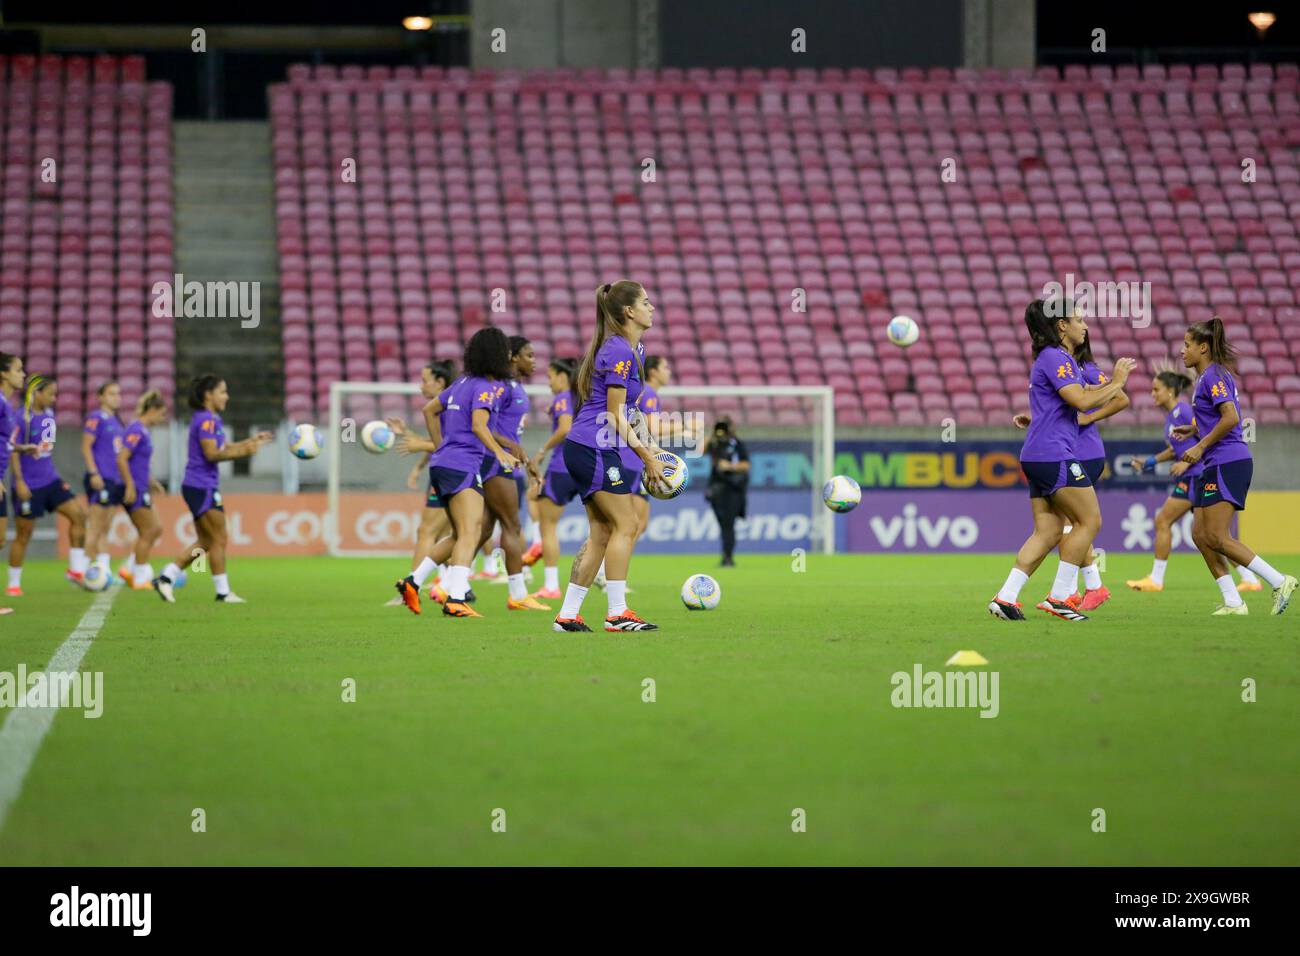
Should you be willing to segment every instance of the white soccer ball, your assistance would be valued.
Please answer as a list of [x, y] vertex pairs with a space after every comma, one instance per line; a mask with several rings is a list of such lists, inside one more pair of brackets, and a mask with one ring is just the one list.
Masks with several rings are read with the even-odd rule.
[[681, 597], [684, 604], [689, 610], [710, 610], [716, 608], [720, 602], [721, 592], [719, 583], [713, 577], [703, 574], [694, 574], [686, 580], [681, 589]]
[[111, 576], [99, 564], [92, 564], [83, 572], [82, 585], [88, 591], [97, 592], [105, 590], [109, 585]]
[[363, 427], [361, 437], [362, 443], [366, 450], [375, 454], [382, 454], [391, 449], [395, 443], [396, 437], [393, 431], [384, 421], [376, 420], [368, 423]]
[[824, 484], [822, 493], [824, 502], [828, 508], [837, 513], [842, 513], [850, 511], [857, 507], [861, 500], [861, 489], [857, 482], [848, 476], [839, 475], [833, 477]]
[[316, 458], [323, 451], [324, 443], [322, 434], [314, 425], [306, 424], [298, 424], [291, 430], [289, 438], [289, 446], [291, 451], [297, 458], [306, 460]]
[[648, 493], [655, 498], [662, 500], [667, 500], [677, 497], [685, 490], [689, 482], [689, 471], [685, 462], [681, 457], [670, 452], [661, 452], [655, 456], [664, 466], [665, 483], [661, 485], [647, 482], [645, 486]]
[[889, 340], [895, 345], [902, 348], [908, 347], [918, 340], [920, 332], [918, 324], [909, 316], [900, 315], [892, 318], [886, 327], [886, 334]]

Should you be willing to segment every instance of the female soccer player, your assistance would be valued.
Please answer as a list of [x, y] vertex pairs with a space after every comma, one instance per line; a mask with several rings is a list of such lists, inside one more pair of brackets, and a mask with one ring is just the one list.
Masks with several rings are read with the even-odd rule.
[[[1048, 553], [1062, 544], [1061, 561], [1050, 594], [1036, 607], [1068, 622], [1088, 619], [1067, 600], [1076, 592], [1080, 566], [1085, 562], [1102, 521], [1093, 485], [1076, 454], [1079, 413], [1107, 404], [1121, 390], [1135, 364], [1131, 357], [1118, 360], [1109, 382], [1088, 392], [1073, 353], [1082, 343], [1088, 327], [1082, 315], [1069, 304], [1056, 301], [1047, 304], [1042, 299], [1031, 302], [1024, 315], [1035, 359], [1030, 375], [1030, 422], [1021, 454], [1022, 467], [1029, 482], [1034, 531], [1019, 551], [1014, 568], [988, 608], [993, 615], [1005, 620], [1025, 620], [1018, 598], [1020, 590]], [[1077, 533], [1062, 541], [1063, 523], [1068, 521]]]
[[565, 507], [577, 494], [577, 490], [565, 467], [563, 454], [559, 451], [572, 426], [573, 417], [571, 385], [579, 359], [554, 359], [548, 367], [548, 383], [554, 396], [549, 411], [552, 427], [551, 435], [535, 456], [535, 463], [547, 462], [543, 480], [535, 496], [539, 509], [543, 550], [544, 587], [534, 594], [533, 598], [558, 600], [563, 597], [558, 586], [558, 564], [560, 553], [558, 526]]
[[[434, 489], [429, 475], [433, 456], [431, 451], [425, 460], [417, 461], [407, 480], [408, 487], [417, 490], [423, 472], [428, 482], [425, 495], [425, 502], [411, 564], [412, 574], [417, 590], [434, 574], [433, 585], [437, 584], [441, 569], [429, 557], [437, 542], [449, 534], [450, 524], [444, 504]], [[456, 378], [454, 362], [434, 360], [421, 369], [420, 392], [426, 403], [448, 388]], [[389, 418], [387, 422], [399, 439], [407, 437], [410, 433], [405, 421], [399, 418]], [[400, 595], [388, 601], [389, 605], [405, 605], [404, 599]]]
[[69, 522], [69, 566], [65, 574], [67, 581], [80, 585], [88, 564], [84, 548], [86, 513], [67, 483], [58, 475], [52, 459], [58, 431], [52, 411], [57, 397], [57, 384], [53, 378], [33, 374], [25, 385], [23, 411], [18, 430], [18, 446], [36, 446], [33, 454], [14, 455], [11, 461], [15, 464], [14, 485], [16, 536], [10, 552], [7, 595], [22, 596], [21, 581], [23, 560], [37, 520], [48, 513], [61, 513]]
[[[1098, 486], [1105, 471], [1106, 461], [1105, 449], [1096, 423], [1127, 409], [1131, 402], [1122, 390], [1103, 405], [1078, 414], [1077, 422], [1079, 427], [1076, 455], [1094, 488]], [[1078, 610], [1094, 610], [1110, 598], [1110, 592], [1102, 584], [1096, 553], [1090, 548], [1082, 570], [1085, 591], [1083, 595], [1072, 594], [1069, 600]], [[1092, 354], [1089, 334], [1085, 332], [1084, 341], [1072, 352], [1085, 383], [1085, 390], [1091, 392], [1106, 384], [1107, 378], [1096, 364]], [[1032, 417], [1028, 415], [1017, 415], [1013, 420], [1020, 428], [1028, 427]], [[1071, 528], [1063, 537], [1059, 547], [1064, 550], [1075, 529]]]
[[123, 478], [122, 502], [138, 536], [133, 552], [128, 554], [126, 562], [118, 573], [134, 590], [152, 589], [153, 573], [149, 560], [152, 549], [162, 536], [162, 525], [153, 508], [153, 496], [163, 494], [165, 489], [151, 474], [152, 443], [150, 429], [161, 425], [167, 418], [167, 405], [159, 391], [153, 390], [144, 393], [137, 402], [136, 419], [126, 428], [117, 457], [118, 471]]
[[[480, 544], [485, 520], [485, 472], [498, 483], [491, 492], [499, 501], [504, 490], [507, 502], [517, 493], [511, 472], [522, 463], [499, 443], [491, 428], [493, 414], [499, 404], [498, 385], [510, 376], [509, 344], [503, 332], [495, 327], [478, 330], [465, 347], [464, 364], [465, 375], [424, 406], [424, 415], [431, 441], [408, 435], [402, 442], [405, 452], [432, 452], [430, 482], [447, 509], [453, 533], [438, 543], [429, 559], [436, 563], [450, 563], [443, 578], [446, 595], [442, 603], [444, 616], [463, 618], [482, 616], [467, 603], [470, 563]], [[419, 613], [418, 586], [410, 576], [396, 583], [398, 593], [415, 613]]]
[[[20, 417], [13, 404], [15, 396], [23, 386], [24, 374], [22, 359], [18, 356], [0, 352], [0, 550], [5, 546], [7, 538], [8, 497], [5, 492], [4, 478], [12, 465], [15, 475], [19, 472], [18, 454], [35, 452], [33, 446], [20, 446], [17, 441], [20, 424]], [[12, 613], [12, 608], [0, 607], [0, 615]]]
[[153, 582], [153, 587], [165, 602], [175, 603], [173, 586], [180, 573], [202, 554], [206, 553], [218, 603], [248, 603], [230, 590], [226, 568], [226, 553], [228, 534], [223, 502], [219, 487], [219, 462], [250, 457], [275, 438], [271, 432], [260, 432], [244, 440], [227, 444], [221, 414], [227, 406], [229, 398], [226, 382], [214, 373], [195, 378], [191, 384], [188, 401], [195, 413], [190, 422], [187, 465], [182, 480], [182, 495], [193, 517], [198, 544], [178, 561], [169, 563]]
[[[1154, 403], [1166, 413], [1165, 428], [1166, 448], [1144, 459], [1133, 457], [1128, 461], [1134, 472], [1151, 473], [1159, 462], [1173, 461], [1170, 471], [1175, 480], [1168, 497], [1155, 516], [1155, 555], [1151, 572], [1144, 578], [1125, 582], [1129, 587], [1139, 591], [1162, 591], [1169, 557], [1172, 549], [1172, 528], [1192, 509], [1191, 486], [1203, 469], [1202, 461], [1193, 466], [1182, 460], [1183, 453], [1197, 442], [1194, 437], [1176, 438], [1173, 429], [1193, 422], [1192, 406], [1181, 397], [1193, 383], [1186, 375], [1170, 370], [1163, 370], [1158, 373], [1152, 383], [1151, 393]], [[1257, 577], [1247, 568], [1236, 566], [1242, 579], [1238, 591], [1255, 591], [1263, 589]]]
[[644, 472], [647, 482], [662, 483], [664, 476], [663, 464], [654, 457], [661, 449], [640, 439], [628, 419], [627, 410], [635, 408], [644, 384], [640, 344], [641, 336], [652, 326], [654, 309], [642, 285], [630, 280], [621, 280], [596, 290], [597, 326], [573, 385], [575, 408], [572, 427], [562, 447], [566, 468], [577, 488], [587, 512], [590, 533], [576, 555], [563, 606], [553, 625], [556, 631], [591, 631], [580, 616], [581, 604], [603, 561], [606, 565], [608, 610], [606, 632], [657, 630], [656, 626], [640, 618], [626, 606], [627, 572], [636, 538], [637, 520], [632, 499]]
[[125, 427], [119, 413], [121, 402], [120, 385], [111, 381], [101, 385], [97, 392], [99, 407], [85, 419], [80, 453], [86, 466], [84, 486], [90, 508], [88, 512], [86, 550], [111, 581], [112, 573], [107, 545], [108, 531], [115, 509], [123, 503], [124, 482], [118, 468], [117, 460]]
[[[1106, 453], [1097, 423], [1128, 408], [1131, 404], [1126, 392], [1120, 391], [1103, 405], [1080, 413], [1078, 418], [1079, 432], [1076, 449], [1076, 454], [1094, 487], [1100, 484], [1106, 465]], [[1095, 552], [1090, 547], [1082, 573], [1085, 588], [1082, 598], [1072, 595], [1072, 601], [1083, 611], [1094, 610], [1110, 598], [1110, 591], [1103, 586]], [[1073, 353], [1087, 387], [1105, 386], [1107, 378], [1097, 365], [1092, 353], [1089, 333], [1085, 332], [1083, 341]], [[1074, 532], [1073, 528], [1063, 539], [1062, 548]]]
[[1183, 363], [1198, 374], [1193, 397], [1193, 422], [1173, 428], [1174, 436], [1181, 439], [1199, 436], [1199, 440], [1183, 452], [1182, 461], [1203, 467], [1193, 486], [1193, 538], [1224, 598], [1214, 615], [1245, 615], [1249, 612], [1234, 584], [1224, 557], [1252, 570], [1273, 588], [1272, 615], [1284, 613], [1298, 582], [1295, 576], [1281, 574], [1232, 535], [1231, 522], [1235, 512], [1244, 508], [1253, 472], [1252, 454], [1242, 435], [1240, 409], [1235, 381], [1236, 353], [1228, 342], [1221, 318], [1213, 317], [1210, 321], [1192, 324], [1184, 336]]

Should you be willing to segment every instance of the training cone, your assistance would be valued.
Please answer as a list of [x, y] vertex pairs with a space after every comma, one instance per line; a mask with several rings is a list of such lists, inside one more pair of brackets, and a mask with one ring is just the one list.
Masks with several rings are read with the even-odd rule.
[[982, 655], [973, 650], [960, 650], [951, 656], [946, 663], [946, 666], [981, 666], [989, 663]]

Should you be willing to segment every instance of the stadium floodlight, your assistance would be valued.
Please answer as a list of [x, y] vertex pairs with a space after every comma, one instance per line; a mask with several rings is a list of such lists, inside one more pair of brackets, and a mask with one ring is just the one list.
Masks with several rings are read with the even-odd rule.
[[[821, 487], [834, 470], [834, 391], [828, 386], [673, 386], [660, 390], [665, 409], [681, 409], [695, 417], [697, 426], [710, 427], [717, 412], [731, 413], [747, 442], [761, 438], [794, 438], [807, 443], [811, 456], [812, 479], [808, 489], [808, 522], [810, 550], [828, 554], [834, 551], [834, 516], [821, 501]], [[364, 454], [358, 441], [343, 441], [345, 423], [358, 435], [366, 419], [401, 413], [418, 435], [426, 434], [419, 416], [419, 387], [412, 383], [335, 381], [330, 388], [326, 459], [328, 512], [325, 527], [328, 554], [345, 557], [409, 555], [409, 550], [360, 546], [354, 535], [339, 534], [343, 486], [372, 493], [399, 492], [413, 496], [399, 481], [410, 470], [413, 459], [396, 468], [387, 457]], [[549, 424], [536, 414], [531, 414], [526, 447], [535, 448]], [[535, 407], [552, 394], [546, 385], [531, 384], [524, 387]], [[690, 468], [706, 467], [693, 448], [664, 446], [684, 456]], [[778, 424], [772, 411], [779, 402], [791, 412], [785, 425]]]
[[1248, 20], [1254, 26], [1258, 33], [1262, 40], [1269, 28], [1275, 23], [1277, 18], [1275, 13], [1267, 11], [1256, 11], [1248, 14]]
[[428, 16], [408, 16], [403, 19], [402, 24], [405, 29], [409, 31], [427, 31], [432, 29], [434, 22], [432, 18]]

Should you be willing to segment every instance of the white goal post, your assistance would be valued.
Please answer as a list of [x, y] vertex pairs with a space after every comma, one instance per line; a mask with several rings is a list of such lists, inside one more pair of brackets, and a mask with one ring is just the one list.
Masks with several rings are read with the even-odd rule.
[[[807, 428], [811, 442], [813, 479], [810, 483], [811, 550], [829, 554], [834, 552], [833, 514], [821, 502], [821, 483], [834, 473], [834, 392], [829, 386], [667, 386], [659, 393], [666, 399], [697, 397], [706, 399], [793, 398], [808, 400], [816, 411]], [[328, 554], [342, 557], [371, 556], [391, 556], [408, 553], [349, 549], [341, 547], [337, 531], [340, 513], [342, 442], [345, 400], [348, 395], [385, 395], [420, 396], [419, 386], [410, 383], [337, 381], [330, 385], [327, 454], [327, 491], [328, 513], [325, 525]], [[549, 397], [551, 391], [546, 385], [528, 384], [525, 389], [530, 398]], [[752, 421], [739, 421], [740, 430], [772, 424]], [[412, 423], [418, 433], [423, 433], [422, 423]]]

